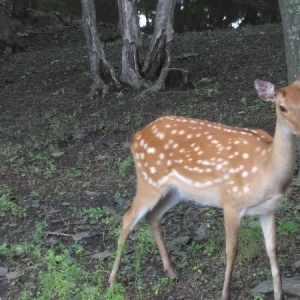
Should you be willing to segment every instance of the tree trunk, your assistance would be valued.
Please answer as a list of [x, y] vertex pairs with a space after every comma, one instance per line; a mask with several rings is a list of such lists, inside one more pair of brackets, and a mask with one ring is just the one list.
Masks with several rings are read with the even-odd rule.
[[28, 4], [29, 6], [29, 0], [14, 0], [14, 2], [12, 8], [12, 15], [17, 18], [22, 19], [26, 18], [27, 14]]
[[[114, 70], [112, 66], [106, 58], [103, 46], [98, 36], [96, 25], [96, 19], [94, 1], [88, 0], [81, 0], [82, 8], [82, 24], [87, 43], [89, 54], [90, 60], [90, 64], [94, 82], [91, 88], [90, 97], [92, 97], [97, 94], [99, 90], [102, 91], [102, 95], [105, 96], [108, 92], [108, 87], [107, 83], [112, 80], [120, 88], [120, 84], [115, 75]], [[106, 79], [104, 82], [103, 78]]]
[[137, 1], [131, 0], [118, 0], [119, 10], [120, 15], [119, 20], [121, 26], [122, 34], [122, 39], [123, 43], [122, 50], [121, 73], [120, 78], [122, 82], [126, 83], [135, 88], [140, 88], [144, 86], [145, 82], [140, 73], [140, 56], [142, 49], [142, 45], [141, 32], [139, 26], [138, 16], [137, 11]]
[[174, 34], [173, 25], [174, 9], [176, 0], [159, 0], [157, 6], [155, 20], [155, 25], [154, 30], [147, 53], [146, 53], [144, 62], [142, 72], [146, 79], [153, 82], [157, 79], [154, 86], [151, 88], [154, 92], [164, 87], [164, 83], [166, 78], [167, 73], [163, 70], [168, 68], [170, 64], [171, 54], [170, 56], [171, 47], [171, 43], [173, 40], [173, 32]]
[[280, 10], [282, 20], [284, 36], [285, 44], [285, 49], [286, 59], [288, 74], [288, 82], [290, 83], [294, 81], [296, 77], [300, 76], [300, 25], [300, 9], [299, 11], [300, 4], [300, 0], [279, 0]]
[[9, 20], [8, 13], [4, 7], [0, 5], [0, 55], [4, 54], [5, 55], [10, 55], [12, 52], [12, 47], [11, 49], [12, 43], [12, 39], [11, 41], [12, 36], [11, 31], [9, 24]]
[[[300, 5], [300, 0], [279, 0], [279, 4], [282, 21], [283, 27], [285, 46], [285, 50], [286, 60], [288, 75], [288, 82], [290, 83], [294, 81], [300, 74], [300, 26], [299, 28], [300, 20], [300, 13], [299, 9]], [[298, 168], [300, 165], [300, 139], [298, 138], [297, 146], [298, 150]], [[300, 177], [300, 169], [297, 176], [299, 180]]]

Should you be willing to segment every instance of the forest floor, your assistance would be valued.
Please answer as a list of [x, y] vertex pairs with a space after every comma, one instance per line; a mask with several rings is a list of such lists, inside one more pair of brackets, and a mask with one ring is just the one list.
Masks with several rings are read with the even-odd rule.
[[[220, 30], [175, 34], [172, 66], [189, 69], [195, 88], [188, 90], [165, 90], [155, 94], [146, 94], [126, 88], [118, 90], [111, 88], [108, 97], [87, 98], [92, 82], [87, 49], [80, 23], [75, 20], [64, 21], [55, 15], [37, 14], [25, 23], [16, 23], [15, 29], [20, 43], [26, 47], [26, 51], [0, 56], [0, 299], [178, 299], [220, 299], [225, 267], [225, 246], [222, 211], [198, 206], [190, 203], [180, 204], [164, 216], [162, 223], [170, 254], [179, 275], [178, 281], [170, 281], [163, 271], [161, 260], [147, 224], [142, 221], [130, 236], [118, 278], [119, 284], [115, 292], [109, 291], [107, 282], [112, 265], [122, 216], [129, 207], [135, 192], [135, 174], [129, 146], [132, 134], [160, 115], [179, 115], [211, 120], [235, 126], [262, 128], [272, 134], [274, 130], [275, 114], [273, 105], [259, 100], [254, 89], [254, 80], [259, 78], [273, 82], [278, 87], [286, 84], [286, 72], [283, 37], [280, 25], [267, 25], [228, 30]], [[259, 283], [272, 277], [258, 220], [253, 218], [244, 218], [240, 236], [239, 252], [234, 271], [232, 287], [232, 299], [254, 299], [251, 290]], [[283, 278], [299, 279], [300, 239], [299, 183], [295, 180], [278, 210], [277, 223], [279, 262]], [[105, 45], [106, 54], [118, 70], [121, 44], [120, 40]], [[113, 28], [101, 26], [99, 31], [102, 41], [113, 32]], [[273, 294], [269, 293], [256, 299], [273, 299]], [[292, 296], [287, 294], [285, 299], [297, 299]]]

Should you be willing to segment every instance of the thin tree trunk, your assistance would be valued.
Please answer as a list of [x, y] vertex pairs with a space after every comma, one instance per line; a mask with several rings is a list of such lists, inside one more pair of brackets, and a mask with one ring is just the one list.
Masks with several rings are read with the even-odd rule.
[[94, 1], [92, 0], [81, 0], [82, 8], [82, 24], [88, 47], [90, 60], [90, 64], [94, 82], [91, 88], [89, 96], [92, 97], [98, 94], [98, 90], [102, 91], [102, 95], [105, 96], [108, 92], [108, 85], [104, 81], [102, 77], [106, 77], [108, 81], [112, 80], [119, 88], [121, 86], [119, 82], [116, 77], [113, 67], [110, 63], [106, 58], [103, 46], [98, 36], [96, 25], [96, 19]]
[[138, 16], [137, 11], [137, 1], [129, 0], [118, 0], [119, 10], [119, 21], [121, 26], [122, 32], [122, 37], [123, 43], [122, 50], [121, 73], [120, 78], [122, 82], [126, 83], [135, 88], [140, 88], [144, 86], [145, 82], [140, 73], [140, 53], [142, 49], [142, 43], [141, 34], [139, 26]]
[[10, 55], [12, 52], [12, 35], [11, 30], [9, 24], [9, 17], [8, 12], [9, 11], [4, 8], [5, 7], [0, 5], [0, 55]]
[[166, 69], [169, 67], [171, 58], [171, 43], [173, 40], [173, 36], [174, 32], [173, 27], [174, 9], [176, 0], [159, 0], [157, 6], [155, 20], [155, 25], [154, 30], [147, 53], [146, 53], [144, 62], [142, 70], [142, 74], [144, 74], [146, 79], [153, 81], [159, 76], [155, 84], [150, 90], [156, 91], [164, 87], [164, 83], [167, 75]]
[[12, 15], [16, 17], [17, 18], [23, 19], [24, 18], [27, 16], [27, 11], [29, 3], [29, 0], [14, 0], [12, 8]]
[[[279, 0], [279, 4], [282, 21], [284, 35], [286, 60], [288, 76], [288, 82], [290, 83], [294, 81], [300, 74], [300, 18], [300, 9], [299, 11], [300, 4], [300, 0]], [[298, 168], [300, 165], [300, 141], [299, 137], [297, 142], [298, 154]], [[297, 176], [299, 180], [300, 177], [300, 169]]]
[[282, 21], [284, 35], [286, 60], [288, 73], [288, 82], [290, 83], [294, 81], [300, 74], [300, 21], [300, 0], [279, 0], [280, 10]]

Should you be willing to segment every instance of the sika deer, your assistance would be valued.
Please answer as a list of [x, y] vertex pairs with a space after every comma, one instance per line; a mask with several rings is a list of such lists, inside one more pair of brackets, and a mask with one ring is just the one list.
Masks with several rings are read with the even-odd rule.
[[150, 224], [159, 250], [164, 268], [172, 279], [177, 276], [171, 263], [161, 231], [160, 220], [164, 213], [184, 199], [191, 200], [203, 205], [223, 208], [226, 237], [226, 250], [227, 262], [224, 283], [222, 293], [222, 300], [230, 299], [230, 290], [233, 267], [237, 252], [238, 242], [238, 235], [241, 218], [245, 215], [259, 215], [267, 252], [270, 262], [274, 287], [274, 298], [278, 300], [283, 299], [283, 293], [276, 251], [275, 210], [292, 178], [292, 174], [295, 158], [295, 135], [300, 136], [300, 78], [292, 84], [275, 91], [273, 84], [259, 80], [255, 81], [255, 88], [262, 99], [275, 102], [277, 119], [274, 139], [264, 131], [232, 127], [206, 121], [181, 117], [167, 116], [159, 118], [134, 135], [131, 147], [135, 162], [137, 177], [137, 192], [132, 206], [123, 217], [123, 226], [118, 242], [117, 256], [109, 280], [112, 288], [120, 265], [122, 253], [129, 234], [138, 221], [145, 215]]

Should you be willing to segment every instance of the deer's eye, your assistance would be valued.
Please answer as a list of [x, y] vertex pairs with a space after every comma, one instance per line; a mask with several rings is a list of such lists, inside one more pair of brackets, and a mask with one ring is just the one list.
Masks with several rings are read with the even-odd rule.
[[280, 105], [279, 107], [282, 112], [287, 112], [288, 111], [284, 105]]

